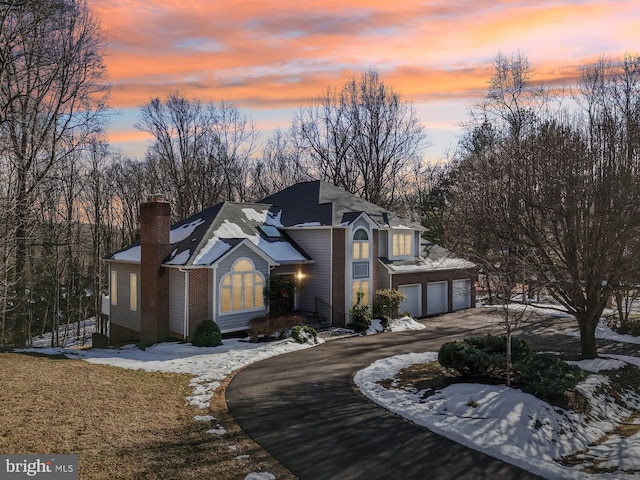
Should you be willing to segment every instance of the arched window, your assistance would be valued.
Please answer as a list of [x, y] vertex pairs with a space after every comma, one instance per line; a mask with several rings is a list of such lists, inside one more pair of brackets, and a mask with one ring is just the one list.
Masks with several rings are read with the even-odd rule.
[[353, 239], [353, 245], [352, 256], [354, 260], [364, 260], [369, 259], [370, 253], [369, 240], [369, 236], [366, 230], [359, 228], [354, 232]]
[[255, 269], [254, 263], [249, 258], [241, 258], [236, 260], [230, 272], [226, 274], [221, 278], [220, 285], [220, 309], [221, 313], [229, 313], [253, 310], [264, 309], [264, 304], [263, 291], [265, 284], [265, 280], [263, 274]]

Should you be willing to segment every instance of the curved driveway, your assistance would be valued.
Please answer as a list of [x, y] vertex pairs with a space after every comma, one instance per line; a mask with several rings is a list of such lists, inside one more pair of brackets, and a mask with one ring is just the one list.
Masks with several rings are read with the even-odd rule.
[[[518, 468], [469, 449], [407, 421], [375, 405], [360, 395], [352, 383], [353, 374], [378, 359], [402, 353], [434, 351], [443, 343], [473, 333], [500, 332], [487, 317], [471, 310], [426, 320], [427, 329], [415, 332], [404, 332], [331, 340], [320, 346], [275, 357], [254, 364], [239, 372], [227, 387], [226, 395], [229, 411], [243, 430], [294, 474], [303, 480], [384, 479], [408, 480], [413, 479], [511, 479], [516, 480], [539, 478]], [[569, 338], [562, 335], [554, 340], [566, 346]], [[551, 339], [545, 338], [547, 349]]]

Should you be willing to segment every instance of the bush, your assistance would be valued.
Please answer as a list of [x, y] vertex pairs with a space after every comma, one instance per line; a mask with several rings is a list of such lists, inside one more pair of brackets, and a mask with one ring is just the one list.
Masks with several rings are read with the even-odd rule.
[[568, 364], [550, 355], [538, 354], [532, 354], [514, 364], [514, 383], [524, 391], [531, 394], [544, 399], [561, 399], [567, 390], [571, 389], [586, 376], [585, 372], [576, 366]]
[[222, 335], [219, 327], [213, 320], [205, 320], [198, 324], [194, 332], [192, 339], [192, 345], [200, 347], [212, 347], [222, 345]]
[[[488, 376], [501, 377], [506, 374], [506, 336], [496, 336], [489, 335], [481, 337], [472, 337], [459, 341], [444, 343], [439, 350], [438, 361], [443, 367], [453, 369], [463, 376]], [[530, 349], [527, 342], [516, 338], [512, 338], [512, 364], [530, 355]]]
[[296, 282], [288, 275], [271, 275], [264, 291], [265, 302], [269, 305], [270, 316], [277, 317], [283, 316], [288, 314], [293, 310]]
[[350, 312], [352, 323], [346, 326], [352, 329], [358, 333], [363, 333], [367, 331], [371, 324], [372, 314], [372, 309], [371, 305], [359, 303], [352, 307]]
[[256, 317], [250, 320], [249, 325], [248, 333], [251, 342], [266, 341], [270, 339], [276, 334], [279, 339], [285, 338], [290, 329], [294, 326], [302, 324], [302, 318], [297, 315], [280, 315], [278, 316], [268, 316]]
[[373, 311], [376, 312], [376, 318], [379, 318], [383, 320], [387, 320], [387, 322], [397, 315], [398, 309], [402, 301], [406, 300], [406, 295], [395, 289], [380, 289], [375, 291], [373, 306]]
[[317, 331], [313, 328], [308, 326], [296, 325], [291, 329], [292, 337], [297, 343], [303, 344], [309, 342], [315, 344], [318, 342], [317, 337]]
[[[585, 377], [584, 372], [574, 365], [567, 364], [552, 356], [533, 353], [526, 341], [512, 337], [513, 385], [526, 392], [546, 400], [562, 399], [566, 391], [572, 388]], [[506, 377], [506, 336], [487, 336], [473, 337], [458, 341], [445, 343], [438, 352], [438, 361], [443, 367], [453, 369], [463, 376], [470, 377], [485, 376], [497, 381], [504, 381]]]

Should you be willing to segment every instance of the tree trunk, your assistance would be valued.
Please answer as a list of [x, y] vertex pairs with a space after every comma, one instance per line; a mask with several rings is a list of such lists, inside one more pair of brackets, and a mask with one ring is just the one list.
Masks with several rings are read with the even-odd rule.
[[582, 357], [586, 359], [592, 359], [597, 358], [597, 347], [595, 334], [595, 330], [600, 316], [588, 316], [584, 318], [576, 317], [580, 328], [581, 352]]

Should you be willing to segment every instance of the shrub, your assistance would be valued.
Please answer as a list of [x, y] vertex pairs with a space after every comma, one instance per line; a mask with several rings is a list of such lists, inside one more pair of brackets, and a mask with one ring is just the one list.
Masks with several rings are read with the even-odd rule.
[[303, 321], [301, 316], [297, 315], [289, 314], [291, 315], [282, 315], [270, 318], [273, 323], [273, 327], [274, 331], [280, 339], [285, 338], [289, 332], [292, 328], [292, 327], [301, 325]]
[[293, 310], [295, 291], [295, 281], [288, 275], [271, 275], [264, 291], [265, 302], [269, 305], [270, 316], [277, 317], [289, 314]]
[[[546, 400], [555, 400], [563, 398], [566, 391], [571, 389], [586, 376], [584, 372], [574, 365], [567, 364], [552, 356], [533, 353], [526, 341], [512, 337], [512, 344], [513, 384], [524, 391]], [[469, 377], [478, 376], [486, 376], [498, 381], [504, 381], [506, 376], [506, 336], [487, 336], [473, 337], [458, 341], [445, 343], [440, 349], [438, 355], [438, 361], [444, 367], [456, 370], [460, 375]]]
[[383, 320], [389, 320], [396, 316], [399, 307], [402, 301], [406, 300], [406, 295], [395, 289], [378, 289], [374, 295], [374, 303], [373, 310], [377, 313], [376, 318], [380, 318]]
[[213, 320], [205, 320], [197, 325], [192, 338], [192, 343], [194, 346], [205, 347], [212, 347], [222, 345], [222, 335], [219, 327]]
[[[444, 343], [439, 350], [438, 361], [443, 367], [453, 369], [463, 376], [489, 376], [500, 377], [506, 374], [506, 336], [496, 336], [489, 335], [480, 337], [472, 337], [459, 341]], [[528, 342], [512, 337], [512, 364], [526, 357], [531, 354]]]
[[307, 326], [297, 325], [292, 327], [291, 331], [293, 339], [298, 343], [303, 344], [309, 342], [315, 344], [318, 342], [317, 337], [317, 332], [314, 328]]
[[350, 313], [352, 322], [347, 327], [351, 328], [358, 333], [364, 333], [368, 329], [371, 324], [372, 314], [372, 309], [371, 305], [360, 303], [358, 303], [351, 308]]
[[290, 329], [294, 326], [302, 324], [302, 318], [297, 315], [280, 315], [278, 316], [268, 316], [256, 317], [250, 320], [249, 325], [248, 333], [251, 342], [266, 341], [270, 339], [276, 334], [278, 338], [285, 338]]
[[568, 364], [550, 355], [538, 354], [532, 354], [527, 357], [518, 361], [514, 365], [515, 376], [514, 383], [524, 391], [544, 399], [561, 399], [567, 390], [571, 389], [585, 377], [585, 372], [576, 366]]

